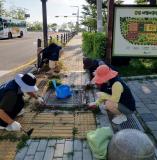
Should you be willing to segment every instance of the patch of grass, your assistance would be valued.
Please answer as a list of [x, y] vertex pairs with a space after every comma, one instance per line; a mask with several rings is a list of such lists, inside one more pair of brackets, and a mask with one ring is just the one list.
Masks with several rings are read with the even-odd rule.
[[78, 134], [78, 128], [74, 127], [72, 131], [73, 136], [76, 136], [74, 135]]
[[120, 74], [120, 76], [135, 76], [144, 75], [157, 74], [157, 60], [155, 59], [133, 59], [129, 62], [131, 63], [127, 66], [121, 66], [117, 67], [118, 70]]
[[8, 132], [10, 133], [6, 133], [0, 136], [0, 140], [9, 140], [13, 142], [17, 141], [19, 138], [15, 132]]
[[27, 146], [27, 141], [28, 141], [30, 137], [24, 134], [24, 136], [23, 134], [20, 141], [17, 145], [17, 147], [16, 145], [17, 151], [18, 151], [26, 146]]

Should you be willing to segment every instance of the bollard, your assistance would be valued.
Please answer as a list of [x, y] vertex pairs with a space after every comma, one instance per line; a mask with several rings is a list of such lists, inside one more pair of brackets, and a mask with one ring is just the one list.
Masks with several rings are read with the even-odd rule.
[[57, 35], [56, 39], [57, 37], [57, 41], [59, 41], [59, 35]]
[[61, 34], [61, 42], [63, 45], [63, 34]]
[[41, 39], [37, 39], [37, 48], [41, 47], [41, 41], [42, 43]]
[[64, 44], [66, 44], [66, 37], [65, 32], [63, 38], [64, 36]]
[[66, 44], [68, 41], [68, 33], [66, 33]]
[[42, 51], [41, 44], [42, 43], [41, 39], [37, 39], [37, 65], [36, 63], [37, 70], [37, 72], [40, 67], [42, 59], [40, 52]]

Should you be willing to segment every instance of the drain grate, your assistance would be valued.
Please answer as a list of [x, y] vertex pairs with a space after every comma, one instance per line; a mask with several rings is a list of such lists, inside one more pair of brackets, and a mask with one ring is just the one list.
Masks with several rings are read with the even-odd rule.
[[128, 116], [128, 120], [120, 125], [118, 125], [118, 130], [126, 129], [130, 128], [133, 129], [137, 129], [143, 132], [144, 132], [144, 130], [142, 126], [134, 114]]
[[83, 105], [89, 103], [89, 100], [94, 99], [94, 95], [92, 91], [85, 91], [81, 89], [73, 89], [72, 92], [72, 96], [66, 99], [57, 99], [55, 95], [55, 92], [53, 90], [49, 90], [46, 94], [44, 98], [46, 105], [46, 106], [50, 106], [55, 107], [55, 106], [60, 107], [65, 107], [72, 108], [74, 107]]
[[45, 80], [41, 80], [39, 84], [38, 83], [38, 88], [41, 89], [43, 89], [47, 83], [47, 81]]

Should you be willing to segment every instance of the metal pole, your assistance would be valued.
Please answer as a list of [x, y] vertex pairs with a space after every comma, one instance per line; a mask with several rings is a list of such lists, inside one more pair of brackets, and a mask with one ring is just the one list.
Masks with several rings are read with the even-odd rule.
[[107, 43], [106, 58], [106, 62], [109, 64], [111, 64], [112, 50], [112, 39], [113, 35], [112, 31], [113, 27], [113, 19], [114, 5], [114, 0], [109, 0], [108, 5], [108, 19], [107, 34]]
[[79, 31], [79, 8], [78, 6], [77, 18], [77, 34]]
[[41, 0], [42, 2], [42, 6], [43, 20], [43, 33], [44, 43], [44, 47], [47, 47], [48, 45], [48, 38], [47, 25], [47, 13], [46, 4], [47, 0]]
[[103, 30], [102, 17], [102, 0], [97, 0], [97, 32], [102, 32]]

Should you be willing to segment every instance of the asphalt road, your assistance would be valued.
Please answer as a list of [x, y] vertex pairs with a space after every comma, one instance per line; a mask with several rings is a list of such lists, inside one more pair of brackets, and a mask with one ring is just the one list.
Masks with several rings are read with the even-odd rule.
[[0, 76], [4, 75], [4, 74], [8, 73], [12, 70], [18, 67], [27, 63], [36, 57], [37, 41], [38, 38], [42, 38], [42, 33], [35, 33], [27, 32], [25, 36], [22, 38], [16, 38], [10, 39], [0, 40]]

